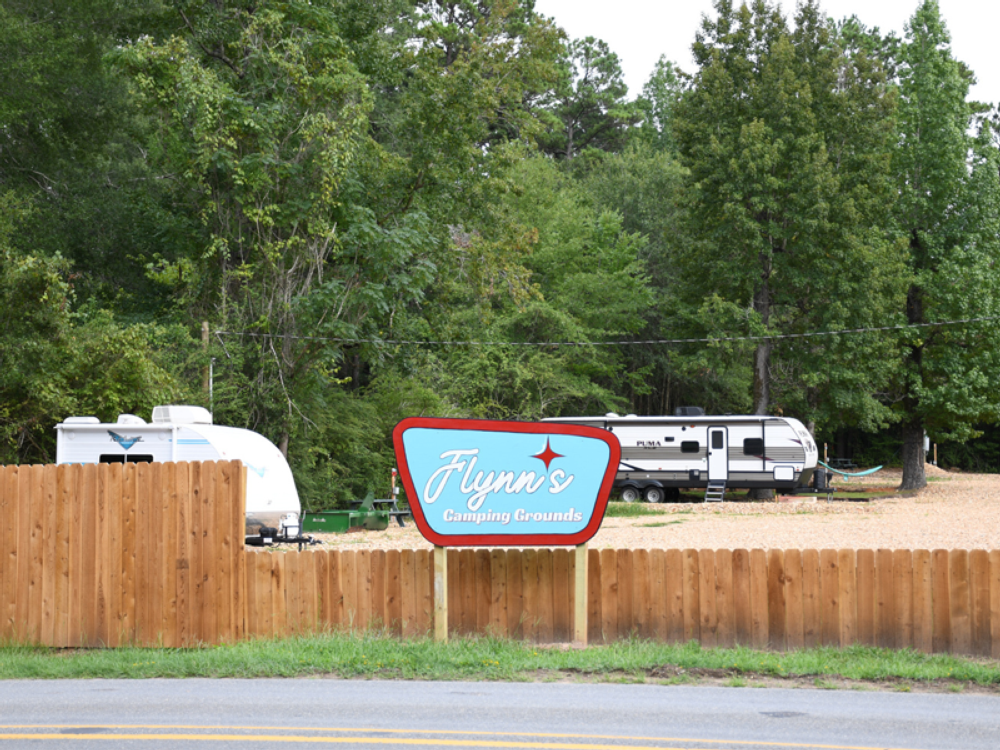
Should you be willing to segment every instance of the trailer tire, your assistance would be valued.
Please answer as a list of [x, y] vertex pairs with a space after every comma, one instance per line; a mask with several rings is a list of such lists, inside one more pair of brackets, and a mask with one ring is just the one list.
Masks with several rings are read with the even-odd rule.
[[646, 502], [651, 503], [663, 503], [665, 496], [664, 490], [660, 487], [653, 485], [646, 487], [643, 493]]
[[622, 488], [620, 495], [623, 502], [631, 503], [637, 501], [641, 495], [639, 490], [637, 487], [629, 485]]

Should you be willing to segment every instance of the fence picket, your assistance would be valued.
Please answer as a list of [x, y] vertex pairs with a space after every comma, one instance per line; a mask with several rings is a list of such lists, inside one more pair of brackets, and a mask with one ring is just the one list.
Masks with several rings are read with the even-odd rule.
[[617, 622], [618, 638], [629, 637], [635, 633], [635, 624], [633, 608], [633, 571], [632, 566], [633, 556], [631, 550], [618, 549], [616, 557], [617, 575]]
[[752, 619], [750, 593], [750, 553], [745, 549], [735, 549], [733, 553], [733, 602], [735, 618], [735, 637], [738, 645], [749, 645], [752, 641]]
[[460, 560], [461, 550], [455, 549], [449, 549], [446, 555], [448, 586], [448, 592], [447, 596], [448, 602], [448, 624], [449, 636], [462, 634], [462, 616], [463, 611], [462, 596], [462, 586], [460, 574]]
[[506, 567], [507, 577], [506, 581], [507, 601], [507, 626], [510, 637], [517, 639], [523, 639], [523, 622], [524, 616], [523, 601], [522, 552], [518, 549], [508, 550]]
[[969, 581], [969, 555], [967, 550], [951, 550], [950, 557], [951, 630], [952, 641], [951, 648], [953, 653], [971, 653], [971, 644], [970, 590]]
[[822, 608], [822, 632], [821, 641], [822, 645], [835, 647], [840, 645], [840, 586], [839, 573], [837, 568], [838, 554], [836, 550], [823, 548], [820, 552], [821, 574]]
[[783, 564], [784, 574], [785, 622], [786, 645], [788, 649], [802, 649], [804, 641], [802, 559], [801, 551], [797, 549], [790, 549], [785, 551]]
[[913, 644], [915, 649], [928, 653], [932, 650], [933, 619], [931, 561], [930, 551], [918, 549], [913, 551], [912, 561], [913, 601]]
[[[78, 584], [73, 587], [79, 615], [73, 619], [79, 631], [79, 644], [86, 646], [98, 646], [95, 602], [97, 593], [96, 577], [97, 565], [96, 527], [97, 521], [97, 480], [98, 466], [94, 464], [83, 465], [80, 519], [77, 548], [79, 552], [79, 575]], [[162, 592], [156, 591], [153, 598], [158, 601], [162, 599]]]
[[491, 577], [492, 579], [490, 551], [486, 549], [476, 549], [475, 554], [475, 633], [486, 633], [492, 621], [491, 615], [492, 589]]
[[588, 616], [588, 627], [587, 631], [588, 643], [597, 643], [601, 641], [603, 630], [603, 610], [602, 567], [602, 557], [600, 551], [589, 548], [587, 552], [588, 558], [587, 568], [588, 580], [587, 584], [588, 598], [587, 610]]
[[1000, 658], [1000, 550], [991, 550], [989, 554], [990, 620], [991, 646], [991, 656], [995, 659]]
[[666, 550], [665, 557], [666, 601], [668, 613], [668, 624], [667, 641], [674, 643], [683, 642], [685, 634], [684, 627], [684, 596], [683, 555], [681, 550], [677, 549]]
[[858, 550], [856, 555], [857, 597], [856, 611], [857, 615], [857, 639], [860, 644], [871, 646], [876, 645], [877, 620], [876, 613], [876, 560], [874, 550]]
[[491, 611], [490, 628], [499, 637], [508, 637], [507, 578], [507, 564], [508, 558], [506, 550], [493, 549], [491, 553], [491, 567], [492, 575], [490, 583]]
[[615, 550], [605, 549], [600, 551], [600, 567], [602, 599], [601, 639], [605, 642], [611, 642], [618, 639], [618, 607], [617, 596], [618, 582], [617, 555]]
[[893, 572], [894, 606], [895, 624], [893, 630], [895, 634], [895, 648], [908, 648], [913, 646], [913, 589], [912, 556], [910, 550], [899, 549], [893, 552]]
[[893, 571], [893, 552], [888, 549], [879, 549], [876, 553], [876, 629], [875, 638], [877, 647], [893, 648], [895, 644], [895, 636], [894, 629], [896, 621], [895, 614], [895, 599], [893, 589], [894, 578]]
[[458, 579], [460, 596], [458, 605], [460, 609], [460, 622], [459, 633], [464, 636], [476, 633], [476, 616], [477, 598], [475, 549], [468, 548], [460, 550], [459, 557], [459, 574]]
[[766, 648], [769, 642], [768, 619], [768, 581], [766, 552], [761, 549], [752, 549], [750, 553], [750, 605], [751, 627], [751, 644], [757, 648]]
[[572, 582], [570, 578], [570, 551], [564, 548], [552, 550], [552, 641], [557, 642], [567, 642], [572, 640], [571, 623], [572, 617], [571, 600]]
[[667, 596], [666, 565], [666, 555], [663, 549], [655, 549], [650, 551], [649, 557], [650, 565], [650, 577], [652, 616], [652, 637], [663, 642], [667, 639], [669, 630], [669, 612]]
[[41, 584], [42, 602], [40, 643], [49, 644], [54, 643], [56, 613], [55, 600], [55, 591], [57, 572], [56, 558], [57, 500], [57, 467], [53, 465], [44, 466], [43, 487], [43, 502], [42, 579]]
[[685, 549], [682, 554], [683, 608], [683, 641], [689, 641], [700, 637], [700, 573], [699, 569], [700, 557], [698, 550], [692, 549]]
[[400, 555], [400, 595], [402, 627], [402, 636], [411, 637], [418, 633], [417, 622], [415, 563], [416, 552], [412, 550], [401, 550]]
[[[401, 580], [401, 554], [399, 550], [394, 549], [386, 551], [385, 576], [386, 618], [386, 625], [393, 634], [398, 636], [402, 634]], [[324, 622], [329, 620], [324, 614]], [[320, 591], [325, 590], [321, 584]]]
[[[386, 569], [385, 550], [372, 550], [371, 559], [371, 601], [370, 620], [378, 627], [385, 627], [388, 621], [386, 614], [386, 583], [385, 579]], [[306, 585], [309, 583], [307, 576]]]
[[701, 549], [699, 553], [699, 618], [700, 642], [704, 647], [714, 648], [717, 643], [716, 577], [714, 551], [709, 549]]
[[784, 550], [771, 548], [768, 552], [767, 573], [768, 638], [770, 647], [783, 651], [786, 647], [785, 623], [786, 619], [786, 607], [784, 595]]
[[733, 556], [731, 551], [727, 549], [720, 549], [715, 551], [716, 590], [717, 646], [729, 648], [735, 645], [735, 615], [733, 603]]
[[632, 594], [634, 627], [638, 637], [646, 639], [651, 638], [653, 634], [652, 621], [652, 590], [650, 584], [650, 563], [649, 550], [639, 549], [633, 551], [632, 560], [632, 571], [633, 587]]
[[990, 611], [989, 553], [985, 550], [972, 550], [969, 554], [969, 561], [971, 617], [972, 632], [971, 637], [971, 650], [974, 654], [986, 656], [991, 655]]
[[417, 586], [418, 625], [419, 633], [424, 634], [430, 632], [433, 627], [434, 601], [433, 596], [433, 583], [434, 571], [432, 550], [422, 549], [417, 554], [416, 582]]
[[932, 578], [932, 597], [933, 619], [932, 650], [936, 653], [950, 652], [951, 648], [951, 601], [950, 584], [949, 551], [941, 549], [936, 549], [931, 552]]
[[839, 549], [838, 554], [838, 569], [840, 594], [840, 630], [839, 643], [841, 647], [846, 647], [857, 643], [857, 579], [855, 550], [849, 549]]
[[[56, 561], [54, 603], [55, 609], [52, 646], [63, 648], [71, 645], [69, 610], [71, 580], [70, 534], [72, 526], [72, 494], [78, 485], [76, 479], [81, 465], [63, 465], [56, 466], [56, 526], [55, 533]], [[123, 540], [122, 558], [123, 562], [123, 589], [122, 616], [126, 623], [123, 628], [126, 639], [132, 640], [131, 628], [134, 622], [134, 577], [132, 573], [133, 560], [128, 556], [131, 540]], [[123, 496], [127, 492], [128, 488], [123, 486]]]
[[538, 641], [539, 594], [538, 589], [538, 551], [534, 549], [527, 549], [522, 552], [522, 584], [523, 606], [523, 638], [528, 641]]
[[16, 487], [17, 467], [0, 465], [0, 639], [6, 641], [13, 637], [12, 627], [14, 620], [14, 612], [8, 612], [8, 603], [13, 601], [17, 583], [8, 581], [10, 568], [16, 569], [16, 545], [12, 542], [8, 543], [7, 537], [18, 529], [15, 502], [8, 501], [17, 495]]

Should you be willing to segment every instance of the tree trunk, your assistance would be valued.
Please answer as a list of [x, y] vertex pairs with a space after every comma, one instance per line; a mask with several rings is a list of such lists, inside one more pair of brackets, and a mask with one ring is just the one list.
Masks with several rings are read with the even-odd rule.
[[[754, 415], [768, 415], [770, 396], [770, 356], [772, 348], [772, 343], [769, 339], [761, 342], [757, 345], [754, 355], [753, 382], [754, 394]], [[760, 316], [762, 322], [766, 327], [769, 323], [770, 311], [770, 300], [768, 279], [771, 266], [765, 260], [764, 280], [759, 290], [754, 294], [754, 309]], [[748, 493], [749, 500], [774, 500], [774, 494], [772, 489], [751, 489]]]
[[[902, 424], [903, 450], [903, 473], [900, 490], [914, 490], [926, 487], [924, 441], [924, 418], [919, 412], [919, 398], [912, 394], [913, 386], [907, 386], [911, 392], [902, 401], [906, 416]], [[923, 323], [923, 291], [917, 286], [912, 284], [907, 294], [907, 317], [909, 324]], [[911, 374], [911, 382], [922, 383], [922, 362], [923, 344], [911, 344], [906, 367]]]
[[903, 467], [903, 476], [900, 490], [914, 490], [924, 488], [927, 484], [925, 473], [924, 426], [922, 417], [916, 416], [903, 423], [902, 430], [903, 445], [902, 449]]
[[280, 436], [278, 447], [280, 451], [287, 461], [288, 457], [289, 437], [289, 431], [283, 431]]

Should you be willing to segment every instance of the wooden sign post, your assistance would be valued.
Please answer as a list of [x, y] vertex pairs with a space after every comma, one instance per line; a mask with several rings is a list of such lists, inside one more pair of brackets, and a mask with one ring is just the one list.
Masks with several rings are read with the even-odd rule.
[[588, 549], [586, 541], [575, 547], [574, 615], [574, 627], [573, 644], [579, 646], [586, 646], [588, 638]]
[[433, 550], [434, 575], [433, 584], [434, 608], [434, 640], [438, 642], [446, 642], [448, 638], [448, 605], [447, 547], [435, 546]]

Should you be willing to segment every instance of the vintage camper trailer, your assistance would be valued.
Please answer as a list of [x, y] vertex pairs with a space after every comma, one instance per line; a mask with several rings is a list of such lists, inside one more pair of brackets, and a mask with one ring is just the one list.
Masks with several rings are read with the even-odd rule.
[[697, 407], [681, 407], [677, 416], [620, 416], [610, 413], [602, 417], [561, 417], [542, 420], [590, 425], [612, 431], [621, 445], [621, 459], [615, 483], [624, 501], [632, 501], [642, 497], [652, 503], [679, 496], [679, 488], [706, 488], [706, 500], [721, 500], [726, 488], [757, 488], [790, 489], [807, 484], [817, 463], [817, 448], [808, 431], [797, 419], [769, 416], [707, 416]]
[[247, 468], [246, 531], [248, 537], [259, 538], [261, 528], [275, 530], [278, 537], [297, 537], [299, 533], [300, 502], [290, 468], [278, 448], [263, 436], [249, 430], [212, 424], [212, 415], [201, 406], [155, 406], [151, 424], [131, 414], [121, 414], [115, 423], [102, 423], [95, 417], [70, 417], [57, 426], [56, 463], [115, 463], [144, 462], [241, 460]]

